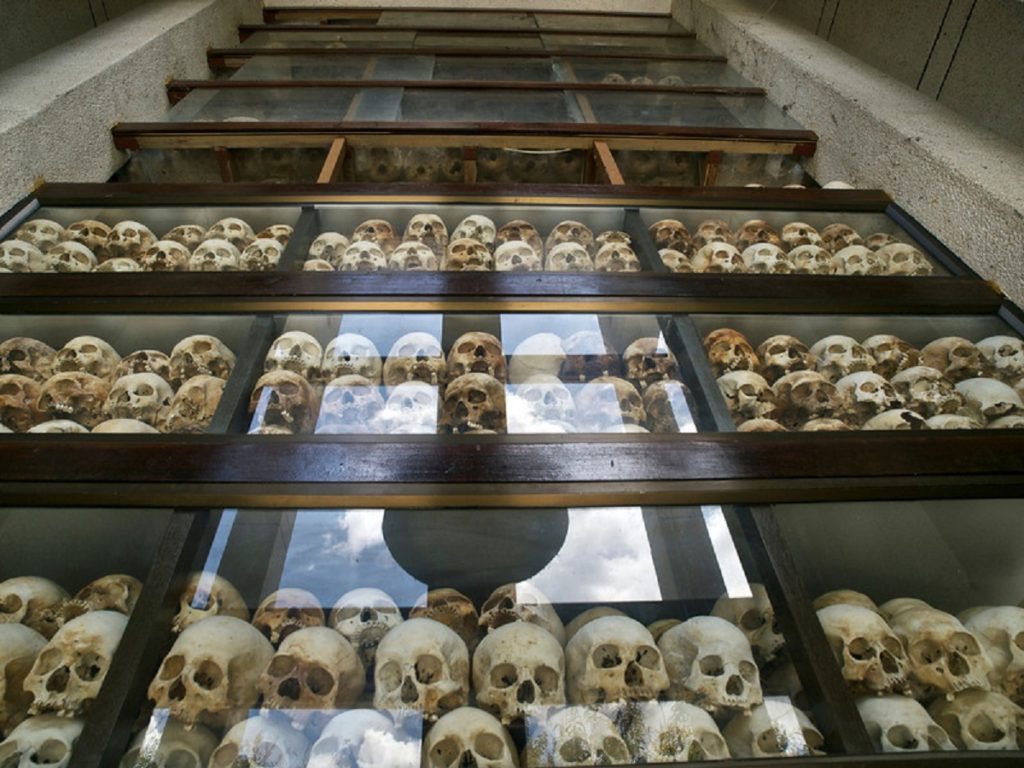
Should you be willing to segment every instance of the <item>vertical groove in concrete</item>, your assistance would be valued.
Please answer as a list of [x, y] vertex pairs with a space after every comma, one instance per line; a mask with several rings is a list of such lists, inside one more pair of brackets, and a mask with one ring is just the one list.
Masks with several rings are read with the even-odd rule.
[[929, 52], [915, 87], [920, 91], [922, 82], [930, 64], [941, 36], [951, 9], [954, 0], [948, 0], [947, 5], [939, 25], [939, 30], [932, 42]]
[[972, 0], [971, 5], [964, 23], [962, 27], [948, 64], [942, 78], [937, 90], [936, 98], [940, 99], [947, 79], [955, 61], [961, 45], [969, 27], [971, 19], [975, 11], [977, 0]]
[[953, 61], [954, 53], [964, 32], [968, 15], [974, 4], [973, 0], [951, 0], [941, 28], [935, 40], [931, 54], [918, 84], [918, 90], [933, 98], [938, 99], [940, 86]]

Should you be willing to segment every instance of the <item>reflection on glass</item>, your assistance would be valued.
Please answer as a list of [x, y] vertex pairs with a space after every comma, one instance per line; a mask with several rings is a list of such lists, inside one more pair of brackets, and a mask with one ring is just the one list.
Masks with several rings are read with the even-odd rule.
[[741, 714], [733, 718], [723, 731], [731, 756], [735, 758], [751, 757], [758, 758], [790, 757], [823, 755], [824, 738], [805, 713], [793, 706], [787, 698], [777, 697], [765, 697], [764, 702], [752, 708], [749, 713]]

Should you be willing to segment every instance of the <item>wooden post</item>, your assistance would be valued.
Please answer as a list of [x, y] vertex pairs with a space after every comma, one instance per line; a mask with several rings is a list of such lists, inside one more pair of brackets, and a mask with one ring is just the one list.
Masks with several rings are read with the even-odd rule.
[[327, 184], [336, 182], [341, 174], [342, 164], [346, 145], [346, 141], [344, 137], [340, 137], [333, 140], [330, 146], [328, 153], [317, 180], [317, 184]]

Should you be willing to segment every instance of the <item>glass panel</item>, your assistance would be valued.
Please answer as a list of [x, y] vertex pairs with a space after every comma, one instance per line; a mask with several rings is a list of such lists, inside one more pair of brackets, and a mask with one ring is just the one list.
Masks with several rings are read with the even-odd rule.
[[399, 147], [371, 147], [351, 146], [345, 154], [342, 176], [345, 180], [380, 183], [406, 182], [417, 183], [456, 183], [464, 181], [464, 162], [461, 148]]
[[740, 97], [711, 96], [671, 93], [610, 93], [577, 91], [577, 97], [588, 101], [594, 116], [593, 120], [600, 123], [687, 126], [703, 126], [719, 128], [748, 128], [782, 130], [798, 130], [801, 126], [775, 106], [761, 97], [754, 96]]
[[434, 80], [513, 80], [550, 81], [554, 79], [551, 59], [546, 57], [528, 58], [476, 57], [446, 57], [438, 56], [434, 71]]
[[393, 11], [383, 10], [380, 15], [377, 24], [381, 26], [404, 26], [427, 29], [432, 28], [458, 28], [463, 27], [485, 29], [506, 29], [512, 31], [531, 30], [537, 27], [533, 14], [522, 12], [476, 12], [460, 9], [456, 12], [406, 11]]
[[172, 432], [189, 434], [225, 430], [221, 420], [230, 415], [218, 407], [226, 382], [245, 347], [250, 325], [250, 318], [207, 316], [76, 316], [5, 315], [0, 326], [0, 431], [66, 434], [94, 432], [141, 433]]
[[0, 508], [0, 663], [4, 671], [4, 696], [0, 716], [0, 761], [8, 765], [65, 764], [83, 729], [85, 718], [104, 685], [114, 655], [147, 576], [170, 517], [170, 510], [26, 508]]
[[418, 34], [414, 31], [383, 31], [349, 30], [342, 28], [326, 28], [322, 30], [287, 30], [256, 31], [239, 46], [246, 49], [259, 48], [308, 48], [385, 47], [402, 48], [411, 47]]
[[[210, 765], [240, 764], [268, 743], [286, 744], [308, 764], [418, 766], [422, 755], [442, 755], [445, 765], [517, 764], [521, 752], [528, 767], [564, 764], [559, 755], [590, 751], [605, 765], [750, 756], [750, 725], [741, 710], [749, 706], [777, 736], [776, 754], [821, 753], [821, 734], [793, 706], [798, 677], [786, 688], [762, 680], [748, 630], [733, 625], [751, 611], [770, 625], [773, 615], [766, 599], [752, 605], [760, 589], [733, 546], [722, 507], [645, 508], [231, 510], [224, 513], [212, 549], [183, 590], [176, 624], [185, 631], [167, 639], [163, 664], [139, 673], [152, 677], [153, 717], [136, 738], [151, 754], [169, 751], [183, 722], [203, 736]], [[723, 638], [703, 665], [728, 676], [728, 686], [700, 688], [699, 674], [678, 655], [690, 636], [707, 625]], [[207, 693], [199, 707], [194, 673], [211, 647], [235, 697]], [[246, 664], [229, 664], [244, 653]]]
[[459, 90], [417, 90], [409, 87], [402, 98], [400, 120], [409, 122], [428, 121], [452, 122], [523, 123], [557, 123], [578, 122], [578, 110], [569, 95], [558, 92], [542, 92], [526, 93], [518, 91], [484, 90], [463, 91]]
[[799, 161], [791, 156], [758, 154], [723, 153], [716, 179], [716, 186], [744, 186], [750, 184], [757, 184], [765, 186], [782, 186], [792, 184], [802, 184], [805, 179], [805, 172]]
[[619, 150], [614, 152], [614, 157], [627, 184], [686, 186], [699, 186], [701, 182], [700, 169], [704, 154], [697, 153], [639, 150]]
[[1023, 692], [1020, 661], [1024, 641], [1024, 608], [1018, 606], [1024, 596], [1024, 563], [1017, 545], [1022, 535], [1021, 500], [958, 500], [789, 505], [775, 507], [777, 521], [809, 594], [814, 595], [818, 618], [873, 741], [878, 751], [1021, 750]]
[[432, 56], [406, 56], [392, 55], [372, 56], [364, 55], [326, 56], [307, 55], [303, 56], [253, 56], [232, 75], [232, 79], [243, 80], [351, 80], [431, 79], [434, 60]]
[[549, 34], [541, 35], [544, 48], [551, 51], [610, 52], [643, 55], [644, 53], [711, 56], [713, 52], [694, 38], [672, 37], [665, 38], [655, 37], [633, 37], [621, 35], [575, 34]]
[[539, 35], [524, 33], [503, 33], [499, 35], [470, 33], [461, 34], [420, 32], [415, 38], [415, 47], [424, 49], [439, 48], [449, 48], [458, 49], [462, 48], [496, 50], [533, 50], [542, 51], [545, 47]]
[[335, 121], [343, 119], [357, 91], [352, 89], [330, 88], [260, 88], [256, 89], [202, 89], [191, 92], [164, 115], [162, 120], [166, 122], [268, 122], [291, 121]]
[[249, 402], [250, 432], [268, 435], [297, 433], [334, 434], [600, 433], [695, 432], [695, 407], [682, 380], [678, 357], [683, 351], [670, 349], [657, 318], [650, 316], [563, 314], [448, 315], [404, 314], [293, 315], [277, 318], [277, 337], [265, 356], [265, 375], [254, 384]]
[[686, 31], [671, 18], [615, 15], [601, 15], [538, 13], [536, 17], [538, 27], [544, 31], [590, 32], [601, 32], [611, 28], [621, 32], [679, 33]]
[[1024, 345], [998, 318], [987, 316], [934, 317], [892, 316], [707, 316], [694, 316], [697, 335], [704, 340], [712, 375], [718, 377], [718, 389], [741, 431], [778, 431], [780, 424], [791, 430], [913, 429], [1024, 428], [1019, 376], [1024, 372], [1024, 355], [1011, 353]]
[[583, 56], [557, 59], [561, 79], [571, 82], [575, 80], [586, 82], [618, 81], [621, 77], [624, 81], [650, 82], [668, 85], [697, 85], [731, 87], [753, 87], [752, 83], [741, 76], [725, 63], [690, 61], [649, 61], [642, 58], [630, 59], [589, 59]]

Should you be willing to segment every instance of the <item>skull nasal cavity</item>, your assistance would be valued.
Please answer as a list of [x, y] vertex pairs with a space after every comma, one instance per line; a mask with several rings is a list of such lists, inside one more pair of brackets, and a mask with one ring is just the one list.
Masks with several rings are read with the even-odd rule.
[[415, 703], [418, 699], [418, 693], [416, 687], [411, 678], [406, 677], [403, 682], [401, 689], [401, 699], [403, 703], [410, 704]]
[[299, 681], [293, 677], [285, 680], [280, 683], [277, 691], [279, 696], [295, 701], [299, 699], [301, 691]]
[[526, 681], [518, 688], [516, 697], [518, 702], [526, 704], [533, 702], [535, 697], [535, 688], [532, 681]]

